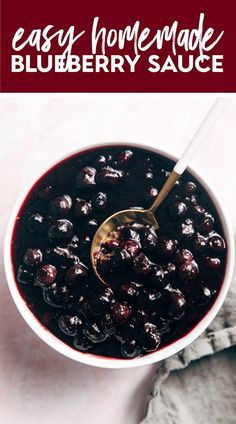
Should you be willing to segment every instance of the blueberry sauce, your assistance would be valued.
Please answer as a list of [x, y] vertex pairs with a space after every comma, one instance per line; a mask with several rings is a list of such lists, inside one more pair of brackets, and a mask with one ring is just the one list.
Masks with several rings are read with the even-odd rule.
[[208, 194], [198, 181], [186, 171], [156, 213], [161, 227], [157, 230], [149, 226], [142, 226], [136, 223], [119, 228], [115, 237], [110, 237], [101, 247], [98, 265], [104, 279], [109, 281], [110, 287], [104, 286], [94, 275], [90, 261], [90, 248], [92, 239], [99, 225], [114, 212], [132, 207], [149, 208], [173, 167], [174, 162], [160, 155], [141, 148], [126, 146], [108, 146], [80, 153], [60, 163], [49, 171], [35, 184], [18, 213], [12, 243], [12, 257], [16, 280], [21, 294], [28, 306], [38, 319], [58, 338], [75, 349], [104, 356], [131, 359], [159, 349], [175, 341], [189, 332], [204, 316], [214, 302], [221, 287], [225, 272], [227, 248], [218, 214]]

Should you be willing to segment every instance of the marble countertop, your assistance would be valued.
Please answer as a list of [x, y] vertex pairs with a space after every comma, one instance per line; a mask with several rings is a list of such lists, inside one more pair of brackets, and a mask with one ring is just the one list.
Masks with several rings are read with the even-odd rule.
[[[179, 155], [193, 132], [214, 100], [213, 97], [188, 97], [184, 96], [168, 97], [144, 95], [140, 96], [84, 95], [74, 97], [54, 96], [13, 96], [0, 98], [0, 234], [1, 252], [8, 218], [15, 201], [25, 184], [47, 164], [65, 153], [95, 142], [120, 141], [139, 141], [149, 145], [155, 145]], [[43, 423], [98, 424], [138, 424], [142, 418], [156, 365], [127, 370], [108, 370], [94, 368], [73, 362], [54, 351], [37, 338], [20, 316], [13, 303], [6, 284], [1, 253], [0, 262], [0, 421], [9, 424]], [[215, 186], [232, 219], [234, 230], [236, 230], [236, 180], [235, 175], [236, 153], [235, 141], [236, 125], [236, 99], [233, 98], [222, 120], [218, 123], [205, 146], [193, 161], [194, 168]]]

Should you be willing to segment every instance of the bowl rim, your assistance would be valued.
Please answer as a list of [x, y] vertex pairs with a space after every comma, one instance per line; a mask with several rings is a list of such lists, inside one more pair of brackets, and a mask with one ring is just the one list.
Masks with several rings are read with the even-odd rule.
[[130, 359], [123, 359], [101, 356], [89, 353], [84, 353], [74, 349], [56, 337], [40, 322], [29, 308], [20, 293], [14, 274], [11, 256], [11, 244], [17, 215], [21, 208], [26, 198], [33, 187], [42, 177], [54, 167], [74, 156], [94, 148], [100, 148], [116, 146], [139, 147], [151, 152], [157, 153], [175, 161], [177, 157], [168, 151], [155, 146], [151, 146], [142, 141], [135, 141], [124, 140], [122, 141], [103, 141], [91, 144], [85, 147], [78, 148], [57, 158], [49, 163], [29, 181], [19, 196], [14, 206], [8, 222], [4, 243], [4, 265], [7, 282], [12, 297], [19, 312], [29, 326], [37, 336], [52, 348], [63, 355], [78, 362], [88, 365], [104, 368], [117, 369], [131, 368], [155, 363], [165, 359], [177, 353], [186, 347], [196, 339], [209, 325], [215, 317], [222, 305], [229, 289], [232, 278], [234, 266], [234, 243], [233, 232], [228, 214], [213, 186], [207, 182], [207, 179], [197, 173], [192, 167], [186, 168], [202, 185], [206, 190], [218, 212], [227, 242], [228, 249], [227, 256], [227, 265], [224, 278], [221, 289], [214, 303], [203, 318], [184, 336], [161, 349], [138, 358]]

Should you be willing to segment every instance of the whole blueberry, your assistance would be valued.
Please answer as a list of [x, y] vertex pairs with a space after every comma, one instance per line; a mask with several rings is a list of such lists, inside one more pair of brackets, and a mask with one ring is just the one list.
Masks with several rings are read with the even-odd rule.
[[144, 278], [150, 275], [152, 269], [152, 265], [149, 259], [144, 253], [141, 253], [133, 259], [133, 269], [135, 274], [139, 277]]
[[154, 289], [144, 288], [140, 291], [138, 298], [138, 302], [141, 308], [145, 309], [146, 310], [152, 310], [158, 308], [160, 301], [161, 296], [160, 292]]
[[207, 243], [207, 241], [205, 237], [201, 235], [196, 235], [198, 236], [194, 239], [193, 244], [194, 250], [198, 253], [203, 253], [205, 251]]
[[128, 149], [125, 149], [120, 152], [118, 156], [118, 165], [122, 167], [127, 166], [130, 162], [133, 156], [133, 151]]
[[88, 229], [89, 233], [90, 233], [94, 234], [98, 227], [98, 223], [96, 219], [92, 219], [88, 221]]
[[169, 257], [173, 256], [176, 251], [177, 247], [177, 240], [169, 238], [170, 237], [165, 236], [161, 236], [160, 238], [159, 236], [158, 247], [158, 251], [159, 255], [165, 258], [169, 258]]
[[105, 166], [105, 164], [106, 166], [108, 162], [107, 161], [107, 157], [104, 155], [99, 155], [96, 159], [96, 164], [100, 166], [101, 167]]
[[30, 215], [27, 222], [27, 226], [30, 232], [39, 235], [43, 235], [45, 231], [44, 217], [40, 214], [39, 213], [35, 213]]
[[80, 244], [81, 254], [82, 258], [88, 262], [88, 258], [90, 258], [91, 239], [91, 237], [86, 235], [81, 237]]
[[20, 283], [24, 284], [28, 284], [33, 282], [34, 280], [34, 274], [31, 269], [28, 269], [27, 267], [20, 265], [18, 269], [17, 275], [17, 279]]
[[63, 196], [59, 196], [51, 200], [49, 208], [50, 208], [50, 212], [51, 212], [53, 216], [58, 217], [62, 217], [66, 215], [67, 215], [71, 208], [72, 204], [72, 200], [70, 196], [68, 195], [61, 195]]
[[83, 352], [88, 350], [92, 347], [92, 343], [83, 333], [79, 332], [76, 336], [73, 343], [75, 349], [76, 349]]
[[99, 167], [103, 167], [107, 165], [112, 161], [113, 157], [110, 155], [99, 155], [96, 160], [97, 165], [99, 165]]
[[112, 187], [116, 186], [119, 182], [124, 176], [124, 172], [120, 170], [115, 169], [111, 167], [108, 166], [103, 168], [102, 169], [98, 174], [96, 180], [98, 184], [101, 184], [108, 187]]
[[183, 315], [186, 309], [186, 299], [182, 292], [180, 290], [171, 288], [172, 287], [168, 287], [165, 291], [165, 303], [168, 313], [171, 318], [176, 320], [180, 319]]
[[128, 359], [132, 359], [139, 356], [140, 354], [140, 348], [136, 340], [134, 339], [132, 340], [128, 340], [121, 344], [121, 353], [123, 357]]
[[134, 240], [138, 242], [140, 241], [140, 236], [136, 228], [132, 226], [124, 226], [124, 227], [120, 229], [120, 233], [121, 239], [126, 241], [127, 240]]
[[191, 261], [193, 259], [193, 255], [192, 252], [187, 249], [180, 249], [176, 254], [176, 260], [178, 264], [183, 264], [183, 263]]
[[162, 266], [156, 265], [153, 269], [152, 275], [152, 279], [153, 285], [157, 290], [161, 290], [164, 287], [165, 283], [165, 274], [164, 270]]
[[128, 264], [130, 260], [130, 256], [129, 252], [126, 249], [118, 248], [114, 250], [114, 251], [111, 255], [111, 265], [112, 269], [117, 269], [120, 267], [124, 268]]
[[107, 158], [103, 155], [99, 155], [96, 159], [96, 164], [101, 166], [105, 166], [107, 164], [106, 159]]
[[29, 266], [34, 266], [39, 265], [42, 261], [42, 253], [40, 249], [35, 249], [29, 248], [25, 253], [23, 259], [24, 263]]
[[198, 265], [194, 260], [190, 260], [192, 261], [185, 262], [180, 266], [179, 273], [179, 277], [183, 283], [189, 283], [199, 275], [199, 270]]
[[[67, 306], [72, 304], [73, 300], [73, 296], [71, 293], [69, 288], [65, 285], [64, 286], [58, 287], [57, 294], [57, 298], [59, 303], [63, 305], [61, 306]], [[48, 290], [49, 288], [53, 286], [49, 286]]]
[[130, 256], [128, 252], [124, 249], [117, 248], [110, 253], [106, 254], [102, 253], [99, 256], [97, 261], [97, 265], [99, 270], [99, 272], [106, 274], [111, 273], [115, 271], [121, 270], [126, 267], [130, 259]]
[[205, 216], [206, 212], [205, 208], [201, 205], [197, 203], [192, 205], [191, 210], [193, 214], [196, 219], [201, 219]]
[[157, 246], [158, 240], [156, 232], [154, 228], [152, 227], [148, 227], [150, 228], [146, 228], [140, 231], [141, 243], [143, 249], [148, 252], [153, 252]]
[[56, 221], [49, 227], [48, 234], [48, 236], [50, 241], [65, 241], [70, 240], [73, 234], [73, 226], [72, 222], [66, 219], [60, 219]]
[[160, 344], [161, 340], [160, 334], [156, 326], [150, 322], [146, 322], [143, 327], [142, 330], [139, 335], [139, 341], [141, 345], [146, 352], [151, 352], [156, 350]]
[[189, 194], [191, 194], [195, 193], [197, 188], [195, 183], [191, 181], [188, 181], [184, 186], [185, 191]]
[[107, 194], [103, 192], [99, 192], [95, 194], [94, 195], [92, 198], [92, 205], [93, 205], [95, 209], [100, 210], [104, 210], [106, 208], [107, 200]]
[[164, 269], [165, 279], [166, 282], [171, 282], [175, 277], [176, 270], [176, 266], [173, 262], [169, 262], [162, 268]]
[[145, 172], [145, 176], [144, 177], [146, 181], [150, 183], [151, 182], [153, 181], [154, 177], [154, 175], [151, 169], [149, 169]]
[[76, 180], [76, 187], [83, 190], [95, 188], [96, 184], [95, 180], [96, 174], [96, 169], [92, 167], [87, 167], [89, 166], [82, 168], [77, 175]]
[[208, 239], [207, 246], [208, 250], [214, 253], [220, 253], [224, 252], [226, 248], [226, 244], [224, 240], [221, 236], [217, 235], [213, 235]]
[[112, 315], [117, 323], [121, 325], [128, 321], [130, 317], [131, 313], [131, 310], [128, 304], [124, 302], [117, 302], [113, 305], [112, 310]]
[[88, 271], [86, 266], [84, 264], [80, 263], [77, 264], [69, 268], [66, 274], [66, 275], [65, 279], [67, 283], [71, 285], [75, 285], [80, 283], [87, 279], [88, 275]]
[[58, 323], [59, 327], [64, 334], [71, 336], [75, 336], [77, 331], [78, 330], [82, 329], [83, 323], [81, 318], [75, 315], [76, 316], [70, 315], [63, 315], [59, 317]]
[[121, 248], [126, 250], [129, 254], [132, 257], [136, 256], [140, 250], [140, 246], [139, 242], [138, 242], [134, 240], [127, 240], [123, 242], [122, 241]]
[[77, 198], [75, 202], [74, 214], [76, 218], [79, 218], [86, 217], [91, 214], [92, 210], [92, 207], [91, 202], [78, 198]]
[[110, 288], [106, 288], [99, 294], [95, 295], [92, 299], [89, 304], [89, 308], [91, 312], [95, 315], [101, 315], [105, 313], [105, 312], [109, 312], [111, 308], [113, 303], [115, 302], [113, 293], [111, 289]]
[[181, 202], [177, 202], [173, 204], [170, 204], [169, 207], [169, 213], [171, 217], [175, 220], [180, 220], [185, 216], [187, 211], [187, 207], [185, 203]]
[[114, 303], [114, 294], [113, 290], [109, 287], [106, 287], [100, 294], [108, 298], [111, 303]]
[[43, 292], [43, 295], [45, 302], [52, 306], [60, 308], [68, 306], [73, 300], [73, 298], [68, 287], [66, 286], [61, 286], [59, 287], [55, 281], [53, 284], [46, 287]]
[[200, 306], [206, 306], [210, 302], [212, 295], [211, 290], [206, 286], [203, 285], [198, 288], [198, 289], [196, 297], [196, 303]]
[[46, 254], [47, 259], [54, 264], [59, 265], [66, 265], [69, 261], [69, 251], [67, 248], [63, 248], [56, 246], [58, 247], [50, 248], [52, 249], [47, 249]]
[[77, 253], [79, 248], [79, 241], [80, 241], [78, 236], [76, 235], [74, 235], [70, 241], [67, 246], [67, 250], [68, 249], [70, 253]]
[[208, 214], [198, 223], [198, 227], [199, 231], [203, 233], [203, 234], [207, 234], [211, 232], [213, 230], [214, 224], [214, 219], [212, 215]]
[[178, 231], [180, 237], [184, 239], [187, 239], [192, 237], [193, 236], [195, 232], [193, 224], [193, 220], [188, 218], [184, 222], [180, 224]]
[[102, 315], [100, 323], [102, 331], [108, 336], [115, 334], [116, 330], [116, 324], [113, 317], [112, 317], [110, 313], [106, 313], [105, 315]]
[[158, 194], [158, 189], [155, 187], [149, 187], [147, 191], [145, 196], [147, 200], [152, 200], [156, 198]]
[[128, 282], [123, 284], [122, 284], [119, 290], [119, 293], [120, 297], [128, 302], [131, 302], [136, 300], [139, 294], [139, 287], [136, 283], [132, 282]]
[[57, 274], [57, 270], [54, 265], [49, 264], [45, 264], [39, 268], [36, 274], [35, 281], [36, 284], [42, 286], [47, 286], [53, 284], [56, 278]]
[[152, 311], [149, 315], [149, 321], [154, 324], [155, 324], [158, 329], [160, 333], [164, 333], [169, 331], [169, 318], [165, 316], [160, 315], [160, 312], [158, 311]]
[[170, 176], [171, 172], [164, 169], [161, 169], [160, 174], [161, 181], [165, 182], [169, 176]]
[[85, 336], [91, 341], [94, 343], [97, 343], [102, 342], [107, 338], [107, 334], [104, 333], [102, 329], [101, 324], [94, 322], [87, 321], [86, 324], [84, 331]]
[[218, 270], [218, 269], [221, 265], [221, 260], [217, 257], [211, 257], [207, 256], [203, 261], [203, 265], [206, 271], [209, 272], [214, 272]]

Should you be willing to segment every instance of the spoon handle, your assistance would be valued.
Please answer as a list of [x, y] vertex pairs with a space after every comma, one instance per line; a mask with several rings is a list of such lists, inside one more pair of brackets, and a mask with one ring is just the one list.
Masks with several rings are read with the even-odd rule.
[[163, 186], [151, 207], [150, 206], [149, 211], [154, 213], [168, 194], [173, 187], [180, 176], [185, 170], [189, 164], [190, 160], [194, 157], [195, 154], [207, 137], [209, 133], [216, 123], [224, 111], [230, 101], [230, 98], [218, 98], [214, 103], [189, 143], [185, 149], [182, 155], [174, 167], [173, 170]]
[[213, 127], [214, 127], [218, 120], [221, 116], [230, 101], [230, 98], [218, 98], [213, 104], [199, 127], [176, 164], [173, 170], [180, 175], [184, 172], [187, 167], [197, 151], [205, 140]]

